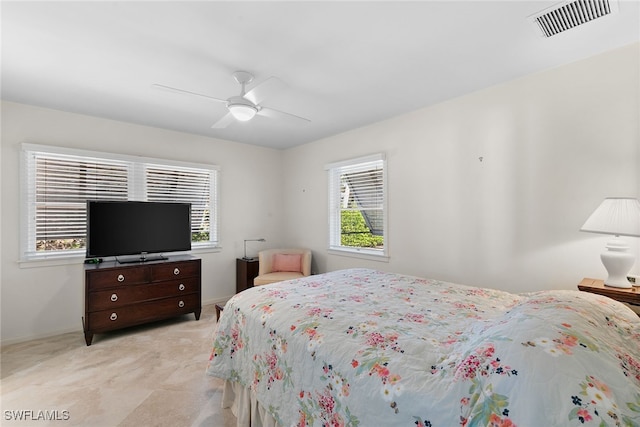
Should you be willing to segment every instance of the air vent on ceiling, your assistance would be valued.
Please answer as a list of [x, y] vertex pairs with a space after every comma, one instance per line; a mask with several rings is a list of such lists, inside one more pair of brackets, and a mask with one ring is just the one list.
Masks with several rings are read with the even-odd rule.
[[575, 0], [552, 8], [535, 15], [532, 17], [545, 37], [549, 37], [610, 14], [617, 10], [617, 5], [616, 0]]

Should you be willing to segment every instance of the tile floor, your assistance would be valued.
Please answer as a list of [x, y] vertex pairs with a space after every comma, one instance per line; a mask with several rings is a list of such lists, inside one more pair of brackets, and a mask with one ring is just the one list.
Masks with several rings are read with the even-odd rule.
[[[95, 335], [91, 346], [86, 347], [82, 331], [5, 346], [1, 350], [0, 369], [0, 425], [5, 426], [130, 426], [134, 427], [151, 426], [198, 426], [233, 427], [236, 421], [230, 410], [220, 408], [222, 381], [206, 375], [205, 370], [211, 346], [211, 338], [216, 323], [214, 305], [204, 306], [200, 320], [195, 322], [193, 314], [169, 320], [109, 333]], [[58, 417], [58, 421], [16, 420], [17, 411], [32, 411], [35, 418], [40, 410]]]

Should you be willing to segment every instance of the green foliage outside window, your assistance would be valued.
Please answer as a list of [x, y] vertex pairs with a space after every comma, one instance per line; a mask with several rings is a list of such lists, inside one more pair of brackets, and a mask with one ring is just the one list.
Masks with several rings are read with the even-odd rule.
[[368, 228], [361, 212], [357, 210], [343, 210], [341, 213], [341, 246], [376, 248], [382, 248], [384, 244], [383, 236], [374, 236]]
[[86, 247], [86, 242], [84, 238], [71, 238], [67, 239], [36, 240], [36, 251], [58, 251], [65, 250], [82, 249]]
[[[67, 239], [45, 240], [36, 240], [36, 251], [57, 251], [78, 249], [82, 249], [86, 247], [86, 242], [84, 238], [79, 238], [75, 239]], [[209, 241], [210, 232], [192, 232], [192, 242], [205, 242]]]
[[[46, 240], [38, 240], [36, 243], [36, 251], [58, 251], [65, 250], [82, 249], [86, 247], [86, 243], [84, 238], [80, 239], [68, 239]], [[192, 242], [205, 242], [209, 241], [210, 232], [192, 232]]]
[[209, 232], [192, 232], [192, 242], [198, 242], [209, 241]]

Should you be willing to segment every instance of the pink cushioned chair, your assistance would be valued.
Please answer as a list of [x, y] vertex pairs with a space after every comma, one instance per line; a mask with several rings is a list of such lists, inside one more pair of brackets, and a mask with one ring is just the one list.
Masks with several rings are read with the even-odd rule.
[[308, 276], [311, 274], [311, 261], [312, 255], [310, 250], [299, 248], [293, 248], [289, 249], [269, 249], [258, 252], [259, 264], [258, 276], [254, 278], [254, 286], [258, 286]]

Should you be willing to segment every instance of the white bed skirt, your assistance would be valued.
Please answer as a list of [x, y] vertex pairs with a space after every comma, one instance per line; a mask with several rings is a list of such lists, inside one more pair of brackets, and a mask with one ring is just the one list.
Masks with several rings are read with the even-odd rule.
[[237, 427], [278, 427], [279, 425], [276, 421], [257, 400], [255, 393], [237, 383], [225, 380], [224, 384], [222, 400], [222, 408], [231, 408], [232, 413], [237, 417]]

